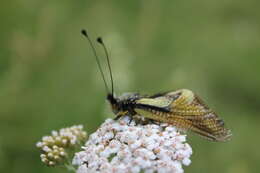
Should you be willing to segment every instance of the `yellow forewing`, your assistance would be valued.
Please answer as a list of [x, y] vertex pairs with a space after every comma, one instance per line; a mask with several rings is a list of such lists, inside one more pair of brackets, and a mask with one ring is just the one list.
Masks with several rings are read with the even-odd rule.
[[175, 97], [176, 94], [181, 93], [181, 94], [178, 99], [174, 100], [175, 101], [174, 104], [179, 106], [184, 105], [184, 106], [191, 103], [194, 99], [194, 93], [191, 91], [187, 89], [182, 89], [172, 92], [167, 93], [166, 96], [173, 97]]
[[145, 105], [153, 106], [162, 108], [166, 107], [169, 112], [164, 112], [152, 109], [148, 107], [147, 109], [137, 108], [135, 110], [138, 114], [150, 119], [151, 119], [172, 124], [180, 128], [185, 129], [189, 129], [209, 139], [216, 141], [224, 141], [228, 139], [231, 135], [230, 131], [224, 127], [224, 122], [207, 106], [202, 102], [202, 100], [191, 91], [186, 89], [182, 89], [174, 92], [170, 92], [165, 94], [164, 96], [160, 96], [155, 98], [143, 98], [137, 101], [137, 103]]
[[138, 104], [148, 105], [153, 106], [161, 107], [165, 107], [169, 106], [172, 102], [172, 101], [173, 100], [166, 97], [159, 97], [155, 98], [143, 98], [135, 102]]

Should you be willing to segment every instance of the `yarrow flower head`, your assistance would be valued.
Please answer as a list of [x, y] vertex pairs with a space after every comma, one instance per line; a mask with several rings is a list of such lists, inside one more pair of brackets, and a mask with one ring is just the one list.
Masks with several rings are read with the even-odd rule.
[[83, 151], [76, 153], [72, 163], [78, 166], [77, 173], [90, 173], [94, 172], [105, 173], [137, 173], [141, 172], [150, 173], [156, 172], [161, 173], [180, 173], [184, 172], [182, 165], [188, 166], [191, 163], [190, 158], [192, 150], [189, 144], [185, 143], [186, 139], [186, 136], [179, 133], [175, 127], [164, 123], [150, 124], [143, 125], [139, 123], [137, 124], [134, 120], [130, 122], [129, 117], [124, 117], [117, 121], [110, 119], [106, 120], [96, 132], [91, 135], [83, 148]]
[[67, 128], [60, 129], [59, 131], [52, 131], [52, 135], [50, 136], [46, 136], [42, 137], [42, 140], [35, 145], [40, 149], [42, 154], [40, 156], [42, 162], [49, 166], [64, 165], [68, 158], [70, 158], [71, 152], [71, 150], [75, 149], [80, 147], [86, 139], [87, 137], [87, 133], [83, 130], [83, 126], [81, 125], [76, 125], [78, 126], [74, 126]]

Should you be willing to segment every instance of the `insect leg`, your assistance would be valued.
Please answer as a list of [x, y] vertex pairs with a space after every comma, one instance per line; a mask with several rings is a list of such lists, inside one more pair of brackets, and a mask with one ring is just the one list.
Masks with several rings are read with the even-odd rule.
[[113, 120], [117, 121], [122, 115], [118, 114]]
[[133, 117], [131, 116], [129, 116], [130, 120], [129, 119], [128, 125], [130, 125], [133, 119]]
[[125, 112], [119, 112], [114, 119], [114, 120], [118, 120], [120, 117], [128, 114], [128, 111], [123, 111]]

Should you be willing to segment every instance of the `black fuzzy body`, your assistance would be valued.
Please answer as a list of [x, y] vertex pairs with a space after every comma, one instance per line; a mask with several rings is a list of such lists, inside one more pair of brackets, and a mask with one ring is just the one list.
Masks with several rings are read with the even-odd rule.
[[129, 94], [129, 95], [125, 97], [118, 97], [120, 98], [115, 97], [110, 94], [108, 94], [107, 99], [110, 103], [112, 105], [112, 109], [115, 114], [119, 117], [116, 117], [117, 120], [120, 116], [122, 116], [122, 113], [124, 113], [124, 115], [133, 116], [138, 114], [135, 111], [135, 109], [151, 110], [168, 113], [169, 111], [167, 107], [164, 108], [155, 106], [137, 103], [137, 99], [138, 100], [142, 98], [154, 98], [154, 96], [142, 96], [137, 93]]

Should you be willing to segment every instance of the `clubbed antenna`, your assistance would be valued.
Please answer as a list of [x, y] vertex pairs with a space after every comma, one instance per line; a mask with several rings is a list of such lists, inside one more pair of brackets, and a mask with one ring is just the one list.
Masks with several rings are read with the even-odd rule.
[[107, 49], [101, 37], [98, 37], [97, 40], [97, 42], [101, 44], [105, 52], [108, 66], [109, 68], [110, 77], [111, 81], [112, 95], [113, 97], [114, 95], [114, 86], [113, 77], [112, 73], [111, 66], [108, 53]]
[[[96, 50], [89, 36], [88, 35], [86, 30], [84, 29], [82, 29], [81, 33], [86, 37], [89, 42], [94, 54], [97, 64], [103, 80], [104, 82], [107, 93], [109, 93], [109, 91], [107, 83], [104, 76], [104, 72], [103, 71], [98, 57], [97, 54]], [[113, 92], [113, 87], [112, 88], [112, 94]], [[112, 81], [112, 86], [113, 86], [113, 82]], [[110, 73], [111, 75], [111, 70]]]

